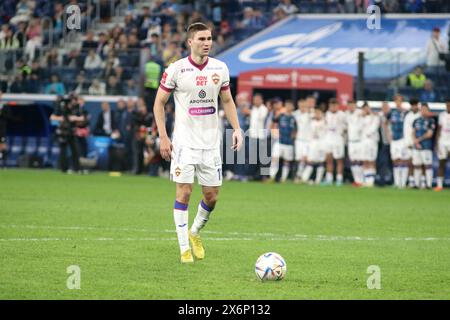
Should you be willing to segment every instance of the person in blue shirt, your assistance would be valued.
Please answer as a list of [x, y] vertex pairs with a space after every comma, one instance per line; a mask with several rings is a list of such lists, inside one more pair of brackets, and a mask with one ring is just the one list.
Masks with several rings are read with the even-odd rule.
[[272, 151], [272, 159], [270, 171], [270, 181], [274, 181], [279, 167], [279, 159], [283, 158], [283, 165], [281, 178], [281, 182], [285, 182], [289, 174], [291, 163], [294, 159], [294, 144], [297, 128], [295, 117], [293, 116], [294, 104], [290, 101], [286, 101], [285, 107], [283, 107], [281, 99], [274, 99], [275, 111], [275, 115], [273, 123], [273, 129], [278, 129], [278, 140], [274, 143]]
[[407, 111], [403, 107], [403, 97], [397, 94], [394, 98], [396, 108], [390, 111], [386, 118], [386, 122], [385, 125], [387, 129], [386, 131], [389, 132], [388, 137], [391, 146], [390, 149], [392, 161], [393, 161], [394, 185], [399, 188], [405, 188], [408, 177], [408, 164], [409, 158], [408, 149], [404, 137], [404, 121]]
[[433, 152], [433, 143], [432, 138], [436, 128], [435, 120], [432, 117], [428, 104], [424, 103], [421, 107], [421, 116], [413, 122], [413, 139], [414, 143], [413, 156], [414, 174], [416, 189], [420, 186], [422, 174], [422, 166], [425, 172], [426, 184], [427, 189], [432, 189], [433, 170], [432, 168]]
[[66, 90], [65, 89], [64, 85], [60, 80], [59, 82], [59, 77], [55, 74], [51, 76], [51, 83], [46, 86], [45, 89], [45, 94], [55, 94], [59, 96], [63, 96], [64, 95]]

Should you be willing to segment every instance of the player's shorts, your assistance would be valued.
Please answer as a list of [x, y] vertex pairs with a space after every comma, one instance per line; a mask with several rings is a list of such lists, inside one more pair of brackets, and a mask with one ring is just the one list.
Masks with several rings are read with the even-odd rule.
[[363, 148], [362, 143], [361, 141], [349, 141], [348, 144], [348, 154], [350, 161], [362, 161], [362, 151], [363, 153], [362, 146]]
[[295, 143], [295, 160], [298, 161], [308, 157], [308, 154], [310, 146], [310, 141], [300, 140], [296, 140]]
[[362, 160], [365, 161], [369, 161], [371, 162], [376, 161], [378, 153], [378, 144], [376, 141], [372, 140], [363, 140], [362, 145]]
[[320, 140], [312, 140], [310, 143], [309, 151], [307, 157], [308, 161], [311, 162], [317, 163], [318, 162], [324, 162], [326, 158], [325, 149], [324, 151], [323, 145], [324, 147], [324, 142]]
[[284, 160], [289, 161], [293, 161], [294, 159], [294, 147], [295, 146], [291, 145], [282, 144], [278, 142], [275, 142], [272, 148], [272, 157], [275, 158], [281, 158]]
[[179, 147], [173, 146], [170, 173], [171, 180], [177, 183], [185, 183], [190, 184], [194, 183], [194, 177], [197, 176], [198, 183], [203, 186], [208, 186], [213, 187], [222, 185], [222, 161], [220, 152], [220, 148], [208, 150], [198, 149], [194, 149], [182, 146]]
[[419, 166], [423, 165], [427, 166], [431, 166], [433, 161], [433, 157], [432, 150], [420, 150], [414, 149], [412, 153], [412, 162], [414, 166]]
[[450, 141], [446, 142], [439, 142], [438, 147], [438, 156], [439, 160], [445, 160], [447, 159], [450, 152]]
[[403, 139], [398, 139], [400, 140], [393, 140], [391, 143], [390, 148], [391, 156], [392, 160], [407, 160], [411, 159], [411, 152], [410, 148], [407, 147]]
[[344, 159], [345, 149], [344, 141], [343, 137], [339, 136], [334, 136], [332, 137], [327, 137], [324, 141], [324, 150], [326, 154], [330, 154], [331, 153], [334, 159]]

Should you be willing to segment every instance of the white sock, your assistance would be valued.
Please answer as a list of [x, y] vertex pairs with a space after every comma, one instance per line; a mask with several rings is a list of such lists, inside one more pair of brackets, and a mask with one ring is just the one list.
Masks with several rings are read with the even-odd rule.
[[405, 166], [401, 167], [401, 187], [404, 188], [406, 187], [408, 179], [409, 170], [408, 166]]
[[209, 219], [209, 217], [213, 209], [209, 208], [205, 203], [202, 199], [199, 205], [197, 213], [191, 228], [191, 233], [195, 235], [197, 235], [200, 231], [205, 225]]
[[355, 164], [351, 166], [351, 169], [353, 177], [355, 183], [361, 183], [360, 178], [360, 172], [359, 172], [361, 167], [358, 165]]
[[444, 178], [442, 177], [437, 177], [437, 187], [442, 188], [443, 188], [443, 182]]
[[302, 160], [301, 162], [299, 162], [296, 175], [297, 178], [301, 178], [304, 170], [305, 170], [306, 165], [305, 164]]
[[279, 169], [279, 163], [278, 159], [272, 159], [270, 169], [270, 175], [271, 179], [273, 179], [275, 178], [277, 173]]
[[356, 173], [357, 177], [357, 182], [359, 183], [363, 183], [364, 179], [364, 174], [362, 165], [359, 165], [358, 164]]
[[416, 187], [420, 187], [421, 186], [421, 182], [422, 172], [421, 168], [415, 168], [414, 171], [414, 178]]
[[370, 168], [369, 171], [369, 184], [370, 186], [374, 186], [375, 184], [376, 169], [374, 168]]
[[302, 181], [304, 182], [308, 182], [310, 178], [313, 171], [313, 166], [311, 165], [307, 165], [305, 169], [303, 170], [302, 177]]
[[316, 174], [316, 179], [315, 183], [318, 184], [320, 184], [322, 180], [325, 169], [326, 168], [322, 165], [321, 165], [317, 167]]
[[332, 183], [333, 181], [333, 173], [331, 172], [327, 172], [326, 175], [326, 182], [328, 183]]
[[177, 235], [181, 254], [186, 251], [190, 249], [188, 235], [188, 206], [179, 202], [175, 201], [174, 210], [173, 209], [174, 220], [176, 227]]
[[338, 184], [342, 184], [343, 182], [343, 175], [341, 174], [337, 174], [336, 177], [336, 181]]
[[290, 170], [290, 164], [288, 163], [284, 163], [282, 169], [282, 174], [281, 181], [284, 182], [286, 181]]
[[[413, 175], [409, 175], [408, 180], [408, 185], [411, 187], [416, 187], [414, 186], [420, 187], [420, 184], [417, 184], [415, 180], [415, 177]], [[409, 174], [409, 169], [408, 172]]]
[[398, 166], [394, 166], [393, 170], [394, 184], [396, 187], [400, 187], [400, 167]]
[[430, 188], [432, 187], [433, 175], [433, 169], [431, 168], [426, 168], [425, 173], [426, 181], [426, 185], [429, 189]]

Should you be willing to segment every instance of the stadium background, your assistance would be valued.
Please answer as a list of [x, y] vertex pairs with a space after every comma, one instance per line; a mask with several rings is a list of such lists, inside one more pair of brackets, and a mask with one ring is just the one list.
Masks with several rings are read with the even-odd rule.
[[[96, 169], [110, 169], [108, 151], [111, 145], [124, 143], [107, 137], [94, 134], [102, 102], [107, 100], [115, 111], [120, 100], [131, 105], [145, 105], [151, 115], [155, 88], [148, 79], [152, 77], [146, 70], [148, 63], [153, 61], [161, 67], [156, 78], [169, 63], [188, 54], [184, 41], [186, 25], [196, 21], [206, 21], [214, 30], [215, 43], [212, 54], [229, 64], [233, 94], [262, 92], [267, 102], [275, 96], [295, 100], [312, 94], [316, 96], [319, 104], [324, 103], [331, 97], [337, 97], [343, 109], [350, 98], [373, 101], [371, 106], [378, 108], [383, 100], [391, 100], [394, 94], [401, 93], [405, 98], [420, 97], [426, 90], [412, 88], [406, 84], [407, 75], [418, 65], [423, 65], [426, 78], [432, 82], [432, 95], [426, 95], [433, 111], [443, 110], [448, 91], [450, 75], [444, 63], [438, 67], [427, 67], [424, 51], [433, 28], [441, 28], [441, 40], [448, 42], [448, 3], [444, 1], [159, 1], [29, 1], [7, 0], [0, 5], [1, 32], [0, 37], [0, 89], [3, 93], [3, 102], [10, 106], [16, 121], [8, 122], [8, 166], [57, 167], [59, 149], [55, 139], [55, 127], [49, 120], [57, 97], [74, 92], [85, 100], [85, 107], [90, 119], [87, 158], [97, 159]], [[368, 29], [366, 7], [373, 4], [379, 5], [382, 15], [382, 33]], [[290, 33], [294, 27], [300, 36], [295, 43], [278, 43], [280, 38]], [[151, 174], [161, 174], [161, 162], [157, 155], [151, 161]], [[276, 54], [290, 48], [306, 51], [275, 59]], [[243, 52], [253, 52], [253, 59], [267, 62], [249, 62], [249, 55], [243, 56]], [[128, 163], [116, 170], [133, 171], [132, 165]], [[318, 50], [307, 51], [309, 47], [327, 50], [320, 56], [316, 55]], [[257, 45], [273, 42], [278, 44], [258, 49]], [[339, 50], [343, 50], [334, 61], [328, 57]], [[358, 54], [362, 47], [365, 57], [358, 61]], [[173, 107], [168, 109], [168, 120], [173, 118]], [[73, 19], [78, 12], [71, 5], [79, 8], [80, 20]], [[148, 130], [149, 134], [156, 134], [152, 125]], [[75, 28], [68, 25], [68, 21], [75, 22]]]

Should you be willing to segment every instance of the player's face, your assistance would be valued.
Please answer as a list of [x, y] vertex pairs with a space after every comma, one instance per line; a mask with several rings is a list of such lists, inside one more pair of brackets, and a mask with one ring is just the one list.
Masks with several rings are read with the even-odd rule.
[[257, 106], [259, 106], [263, 104], [263, 100], [262, 100], [261, 96], [257, 95], [255, 96], [254, 96], [253, 100], [253, 104]]
[[290, 103], [286, 103], [286, 109], [288, 113], [291, 113], [294, 109], [294, 104]]
[[354, 112], [356, 109], [356, 105], [354, 103], [350, 103], [349, 105], [348, 103], [348, 109], [350, 112]]
[[415, 105], [411, 105], [411, 110], [415, 113], [419, 111], [419, 107], [416, 103]]
[[428, 117], [430, 115], [430, 111], [428, 107], [426, 106], [422, 106], [420, 111], [421, 111], [422, 118], [423, 117]]
[[188, 39], [188, 44], [190, 45], [192, 53], [197, 56], [203, 57], [208, 55], [211, 49], [212, 45], [212, 38], [211, 31], [207, 30], [202, 30], [204, 31], [199, 31], [195, 33], [192, 39]]
[[315, 109], [314, 115], [315, 117], [315, 119], [320, 120], [322, 119], [322, 111], [318, 109]]
[[402, 105], [403, 99], [401, 96], [397, 96], [395, 99], [395, 103], [397, 107], [397, 108], [401, 109]]
[[337, 112], [338, 108], [338, 105], [334, 103], [331, 103], [329, 106], [329, 111], [333, 112], [333, 113]]

